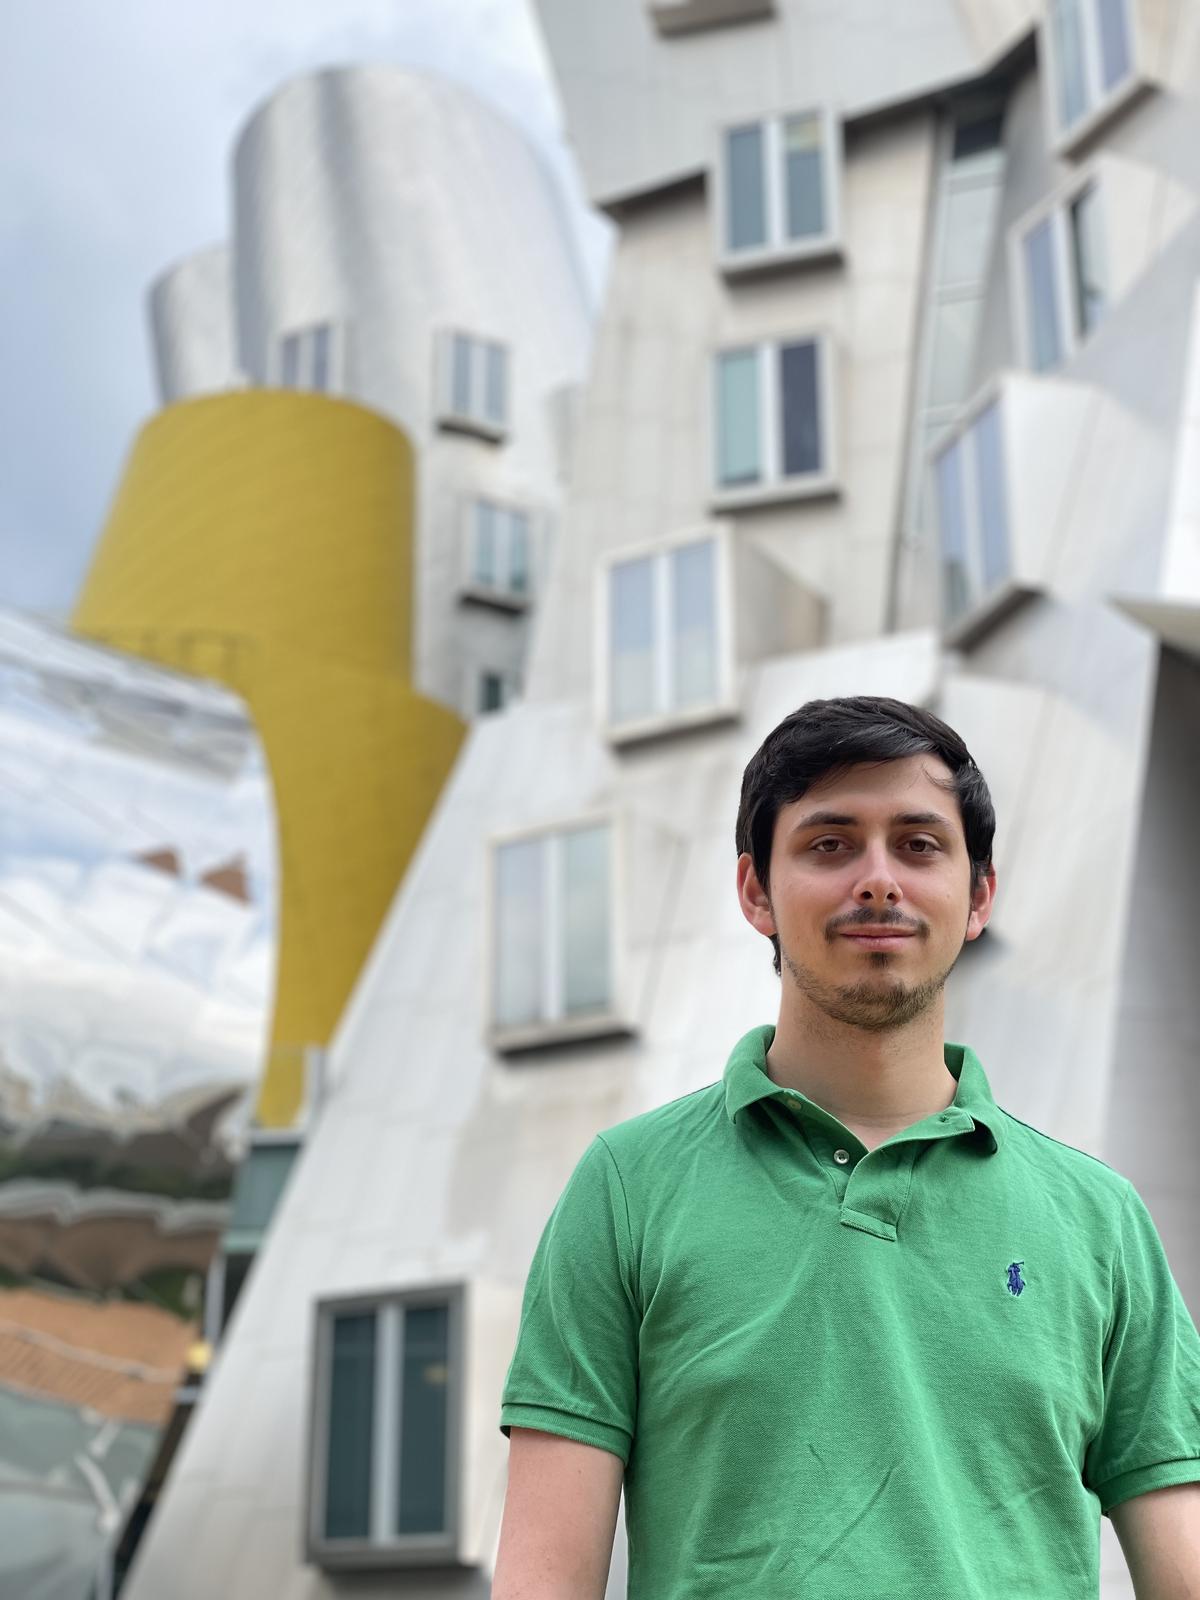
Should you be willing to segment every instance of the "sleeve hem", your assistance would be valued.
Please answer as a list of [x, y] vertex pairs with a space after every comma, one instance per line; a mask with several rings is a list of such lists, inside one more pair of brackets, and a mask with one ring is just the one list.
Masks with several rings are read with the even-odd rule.
[[509, 1438], [511, 1426], [521, 1426], [548, 1432], [606, 1450], [619, 1456], [624, 1464], [628, 1464], [633, 1437], [623, 1428], [550, 1407], [533, 1404], [507, 1403], [501, 1407], [500, 1431]]
[[1200, 1481], [1200, 1455], [1150, 1465], [1120, 1473], [1093, 1488], [1100, 1500], [1102, 1514], [1107, 1515], [1115, 1505], [1155, 1489]]

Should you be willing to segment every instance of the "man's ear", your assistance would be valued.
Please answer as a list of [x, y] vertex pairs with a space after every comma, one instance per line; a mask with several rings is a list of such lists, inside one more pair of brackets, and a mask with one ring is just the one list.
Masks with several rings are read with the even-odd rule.
[[766, 889], [760, 882], [756, 873], [751, 855], [744, 852], [738, 859], [737, 870], [737, 891], [742, 912], [748, 922], [758, 931], [768, 937], [774, 937], [777, 932]]
[[971, 908], [965, 937], [968, 942], [978, 938], [989, 921], [993, 909], [996, 890], [996, 874], [993, 866], [989, 865], [986, 873], [981, 881], [972, 889]]

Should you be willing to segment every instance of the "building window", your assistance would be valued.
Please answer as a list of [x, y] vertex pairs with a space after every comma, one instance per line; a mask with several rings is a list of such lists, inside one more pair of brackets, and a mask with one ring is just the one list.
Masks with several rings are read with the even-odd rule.
[[520, 691], [519, 681], [516, 675], [491, 669], [483, 669], [478, 672], [476, 701], [473, 709], [475, 713], [486, 714], [503, 710]]
[[1103, 217], [1098, 185], [1093, 179], [1043, 213], [1031, 224], [1017, 225], [1024, 318], [1023, 342], [1028, 363], [1037, 372], [1051, 369], [1072, 356], [1104, 316], [1107, 300]]
[[660, 35], [670, 36], [770, 17], [775, 13], [775, 0], [650, 0], [649, 9], [650, 15]]
[[457, 1464], [454, 1444], [461, 1390], [460, 1292], [422, 1290], [390, 1298], [319, 1303], [317, 1309], [316, 1363], [310, 1489], [310, 1555], [320, 1565], [371, 1565], [452, 1557], [456, 1536], [453, 1489]]
[[331, 323], [325, 322], [292, 330], [283, 335], [278, 348], [278, 382], [281, 387], [328, 393], [340, 393], [344, 386], [344, 343], [340, 329]]
[[503, 344], [455, 331], [442, 333], [439, 345], [439, 421], [443, 426], [470, 432], [495, 440], [503, 438], [507, 432], [509, 415], [509, 392], [508, 349]]
[[1051, 67], [1050, 84], [1055, 123], [1061, 137], [1067, 137], [1087, 125], [1136, 78], [1132, 15], [1129, 0], [1049, 0], [1044, 27]]
[[601, 619], [605, 644], [607, 698], [602, 715], [612, 733], [627, 736], [732, 710], [728, 609], [727, 546], [725, 540], [709, 534], [636, 555], [617, 556], [608, 563], [602, 578], [605, 600]]
[[833, 481], [832, 419], [829, 341], [825, 337], [809, 336], [719, 352], [716, 358], [715, 388], [716, 496], [720, 503], [829, 491]]
[[530, 520], [527, 511], [481, 498], [468, 504], [464, 591], [469, 596], [501, 602], [506, 608], [524, 607], [528, 602], [531, 586], [530, 559]]
[[493, 855], [493, 896], [492, 1023], [495, 1043], [518, 1042], [551, 1034], [595, 1031], [595, 1024], [611, 1024], [615, 1014], [614, 933], [612, 903], [613, 827], [605, 820], [496, 843]]
[[997, 398], [978, 411], [966, 427], [938, 451], [933, 460], [941, 544], [943, 621], [948, 626], [1000, 587], [1010, 575], [1008, 502], [1001, 406]]
[[724, 271], [830, 254], [839, 248], [839, 184], [841, 160], [839, 126], [829, 111], [813, 109], [724, 129], [718, 163], [717, 205], [720, 259]]

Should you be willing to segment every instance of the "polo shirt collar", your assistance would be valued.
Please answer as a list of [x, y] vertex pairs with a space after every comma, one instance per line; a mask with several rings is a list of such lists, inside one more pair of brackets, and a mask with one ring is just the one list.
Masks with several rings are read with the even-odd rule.
[[[731, 1121], [736, 1125], [739, 1113], [755, 1102], [771, 1097], [783, 1100], [795, 1095], [808, 1104], [816, 1106], [804, 1096], [774, 1083], [766, 1073], [766, 1056], [775, 1035], [775, 1025], [769, 1024], [754, 1028], [737, 1042], [729, 1058], [724, 1074], [725, 1109]], [[969, 1114], [985, 1148], [992, 1154], [1000, 1149], [1005, 1133], [1003, 1115], [994, 1100], [982, 1065], [970, 1047], [947, 1042], [944, 1046], [944, 1057], [947, 1068], [959, 1083], [952, 1105]]]

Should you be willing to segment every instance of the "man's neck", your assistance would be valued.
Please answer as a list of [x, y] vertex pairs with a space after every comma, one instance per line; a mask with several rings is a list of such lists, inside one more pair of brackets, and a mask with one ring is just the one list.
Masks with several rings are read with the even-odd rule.
[[767, 1075], [778, 1085], [798, 1090], [842, 1122], [869, 1149], [953, 1102], [958, 1084], [945, 1064], [943, 1043], [944, 1007], [939, 1002], [904, 1027], [877, 1032], [838, 1023], [801, 996], [782, 1006], [776, 1033], [766, 1058]]

